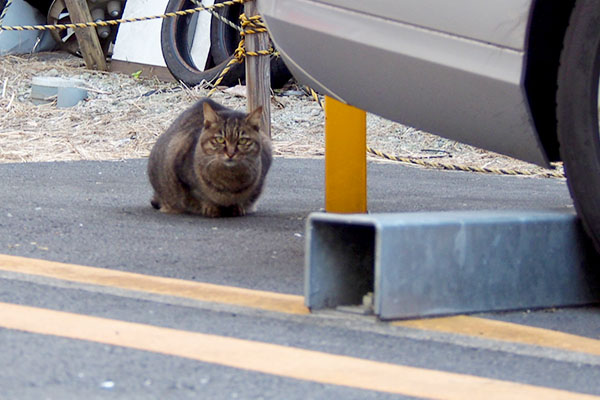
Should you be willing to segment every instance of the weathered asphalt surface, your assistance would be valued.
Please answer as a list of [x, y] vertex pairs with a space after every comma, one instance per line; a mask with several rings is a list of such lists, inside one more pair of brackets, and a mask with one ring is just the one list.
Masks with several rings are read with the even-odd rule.
[[[276, 159], [256, 214], [248, 217], [213, 220], [184, 215], [165, 215], [154, 210], [148, 203], [152, 192], [145, 173], [145, 160], [114, 162], [86, 162], [0, 165], [2, 218], [0, 236], [1, 253], [93, 266], [135, 271], [142, 273], [302, 295], [305, 218], [311, 212], [324, 208], [324, 163], [320, 160]], [[371, 164], [369, 168], [369, 212], [405, 212], [431, 210], [516, 209], [572, 209], [572, 203], [564, 182], [558, 180], [521, 178], [426, 170], [391, 164]]]
[[[163, 215], [150, 207], [151, 190], [145, 174], [146, 161], [42, 163], [0, 165], [0, 253], [175, 278], [291, 294], [302, 294], [305, 222], [309, 213], [323, 208], [323, 160], [277, 159], [274, 163], [258, 212], [250, 217], [214, 220], [182, 215]], [[280, 315], [225, 306], [215, 307], [159, 298], [153, 299], [72, 284], [66, 284], [4, 272], [0, 276], [0, 302], [18, 304], [271, 343], [391, 363], [468, 374], [600, 396], [600, 357], [522, 345], [470, 339], [455, 335], [389, 328], [386, 324], [355, 318], [328, 318]], [[79, 399], [83, 398], [156, 399], [204, 398], [217, 399], [320, 399], [405, 398], [388, 394], [279, 377], [137, 350], [0, 328], [0, 399]], [[369, 164], [369, 212], [493, 209], [573, 210], [566, 184], [561, 180], [524, 178], [426, 170], [394, 164]], [[494, 314], [484, 317], [554, 329], [600, 340], [600, 308], [588, 308]]]

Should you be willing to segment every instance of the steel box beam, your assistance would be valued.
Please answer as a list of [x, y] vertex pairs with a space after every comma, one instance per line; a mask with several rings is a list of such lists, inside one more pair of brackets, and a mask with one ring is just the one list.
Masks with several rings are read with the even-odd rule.
[[600, 300], [600, 267], [597, 256], [574, 215], [566, 212], [498, 211], [475, 211], [395, 214], [349, 215], [313, 213], [307, 221], [307, 250], [305, 274], [305, 303], [313, 310], [344, 305], [359, 305], [366, 293], [373, 292], [375, 314], [382, 319], [395, 319], [493, 311], [580, 305], [595, 303]]

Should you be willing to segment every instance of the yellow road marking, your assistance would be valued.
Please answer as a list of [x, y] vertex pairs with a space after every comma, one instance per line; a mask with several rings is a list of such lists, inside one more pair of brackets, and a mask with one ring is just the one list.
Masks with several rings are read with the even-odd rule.
[[304, 305], [302, 296], [291, 295], [210, 284], [163, 277], [145, 275], [114, 270], [76, 265], [5, 255], [0, 255], [0, 270], [47, 277], [74, 282], [119, 288], [123, 289], [204, 301], [222, 303], [292, 314], [309, 314], [308, 310]]
[[393, 322], [393, 325], [432, 331], [438, 331], [509, 342], [525, 344], [559, 349], [596, 355], [600, 355], [600, 341], [589, 338], [557, 331], [512, 323], [468, 316], [455, 316], [452, 317]]
[[[292, 314], [308, 314], [309, 310], [304, 306], [302, 296], [290, 295], [188, 281], [177, 279], [159, 277], [106, 269], [60, 263], [49, 261], [4, 255], [0, 255], [0, 270], [40, 276], [87, 284], [91, 284], [141, 292], [164, 295], [210, 302], [222, 303]], [[551, 330], [467, 316], [454, 316], [445, 318], [392, 322], [392, 325], [478, 337], [494, 340], [553, 348], [595, 355], [600, 355], [600, 341], [593, 339]]]
[[453, 373], [416, 368], [265, 343], [115, 320], [4, 303], [0, 303], [0, 326], [10, 329], [119, 346], [191, 359], [203, 362], [301, 380], [431, 399], [448, 400], [553, 399], [560, 400], [591, 399], [599, 400], [600, 397], [529, 385]]

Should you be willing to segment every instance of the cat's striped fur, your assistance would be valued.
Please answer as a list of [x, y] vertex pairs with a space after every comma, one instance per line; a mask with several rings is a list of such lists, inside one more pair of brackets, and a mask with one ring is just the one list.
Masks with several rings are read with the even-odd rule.
[[253, 211], [256, 202], [262, 191], [266, 176], [272, 161], [270, 138], [263, 133], [261, 127], [262, 106], [248, 114], [227, 108], [209, 99], [202, 99], [180, 115], [158, 139], [151, 152], [148, 164], [148, 176], [155, 193], [150, 203], [162, 212], [171, 213], [188, 213], [199, 214], [209, 217], [240, 216]]

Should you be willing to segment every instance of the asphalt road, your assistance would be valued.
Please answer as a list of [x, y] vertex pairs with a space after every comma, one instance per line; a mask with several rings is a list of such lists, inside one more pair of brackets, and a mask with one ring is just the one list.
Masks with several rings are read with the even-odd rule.
[[[184, 215], [165, 215], [155, 211], [148, 203], [152, 192], [145, 174], [145, 159], [119, 162], [84, 162], [0, 165], [2, 220], [0, 235], [1, 253], [93, 266], [133, 271], [149, 274], [301, 295], [303, 290], [304, 235], [306, 215], [324, 208], [324, 165], [322, 160], [281, 159], [277, 158], [269, 175], [266, 190], [259, 203], [257, 214], [248, 217], [213, 220]], [[572, 209], [572, 203], [564, 182], [556, 179], [537, 179], [426, 170], [392, 164], [370, 164], [369, 169], [369, 212], [407, 212], [429, 210], [518, 209]]]
[[[323, 164], [322, 160], [276, 159], [257, 213], [249, 217], [213, 220], [190, 216], [160, 214], [149, 206], [151, 191], [145, 175], [145, 161], [0, 164], [0, 297], [0, 399], [174, 399], [199, 398], [224, 399], [517, 398], [580, 398], [579, 393], [600, 396], [600, 310], [596, 307], [487, 314], [453, 318], [418, 327], [333, 311], [308, 314], [302, 311], [305, 217], [323, 207]], [[490, 209], [573, 210], [565, 181], [425, 170], [393, 164], [369, 164], [369, 211], [378, 212]], [[209, 290], [203, 283], [221, 285], [224, 300], [202, 298]], [[269, 300], [297, 305], [276, 311], [266, 305]], [[158, 277], [151, 285], [142, 286], [147, 276]], [[250, 289], [240, 293], [230, 287]], [[191, 281], [196, 289], [185, 291]], [[256, 294], [256, 303], [247, 300]]]

